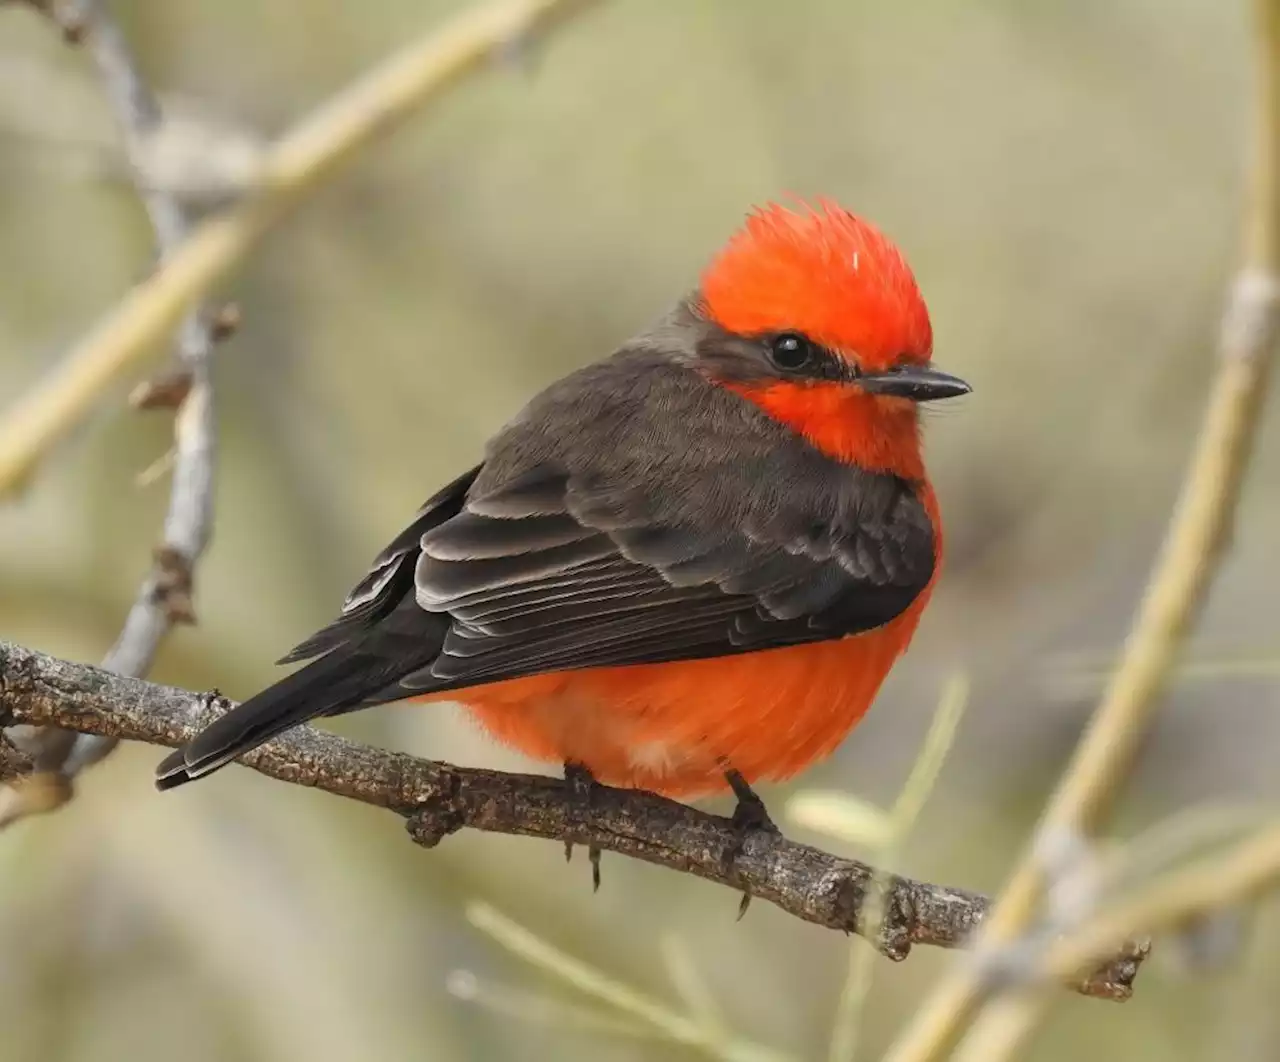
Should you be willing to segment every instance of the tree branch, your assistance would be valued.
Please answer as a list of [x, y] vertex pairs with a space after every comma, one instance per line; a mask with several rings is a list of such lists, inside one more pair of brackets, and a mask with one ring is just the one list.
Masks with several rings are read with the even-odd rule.
[[515, 44], [541, 36], [589, 4], [592, 0], [498, 0], [481, 6], [470, 6], [443, 27], [423, 34], [320, 107], [263, 153], [255, 184], [236, 203], [201, 223], [160, 268], [109, 312], [70, 352], [43, 385], [15, 405], [0, 424], [0, 498], [16, 490], [28, 479], [39, 459], [88, 415], [105, 390], [127, 377], [180, 319], [191, 303], [233, 270], [267, 232], [308, 195], [376, 139]]
[[[178, 371], [168, 375], [165, 403], [145, 401], [158, 390], [151, 386], [133, 404], [176, 408], [172, 484], [161, 544], [155, 550], [152, 568], [142, 583], [119, 636], [102, 663], [105, 668], [132, 676], [146, 675], [164, 638], [175, 624], [194, 622], [191, 594], [195, 565], [209, 541], [213, 521], [216, 421], [209, 361], [216, 340], [215, 323], [196, 305], [182, 322], [177, 349]], [[158, 134], [165, 119], [159, 103], [142, 76], [128, 43], [103, 0], [78, 0], [74, 12], [53, 5], [45, 10], [62, 26], [66, 40], [84, 47], [92, 58], [123, 139], [137, 191], [151, 222], [161, 263], [180, 247], [189, 232], [189, 216], [177, 196], [149, 181], [141, 158], [147, 141]], [[0, 828], [36, 811], [52, 810], [72, 796], [71, 780], [81, 769], [106, 757], [117, 743], [110, 737], [79, 735], [47, 727], [14, 736], [18, 744], [32, 759], [36, 772], [0, 793]]]
[[[0, 497], [23, 482], [41, 455], [80, 420], [109, 386], [183, 316], [177, 369], [135, 391], [130, 399], [137, 408], [177, 407], [172, 490], [162, 543], [105, 666], [133, 676], [145, 674], [172, 625], [194, 620], [190, 593], [194, 569], [211, 531], [216, 420], [208, 363], [212, 346], [235, 325], [231, 314], [208, 315], [191, 302], [229, 270], [300, 197], [377, 136], [500, 51], [557, 23], [589, 0], [504, 0], [468, 12], [395, 54], [263, 154], [255, 186], [227, 210], [193, 230], [177, 191], [154, 179], [148, 151], [165, 131], [165, 117], [103, 0], [27, 0], [60, 25], [68, 43], [83, 44], [93, 58], [124, 139], [135, 184], [156, 232], [160, 267], [79, 344], [44, 384], [0, 422]], [[48, 727], [36, 732], [18, 730], [7, 736], [34, 760], [34, 773], [0, 793], [0, 827], [36, 811], [50, 810], [71, 798], [74, 774], [112, 751], [114, 738], [78, 736]]]
[[[586, 809], [573, 801], [565, 783], [555, 778], [459, 767], [360, 745], [310, 727], [300, 727], [248, 754], [242, 762], [263, 774], [393, 811], [405, 818], [412, 839], [431, 848], [449, 834], [465, 828], [589, 845], [713, 881], [772, 903], [798, 918], [829, 928], [866, 935], [862, 914], [876, 879], [886, 882], [881, 909], [887, 914], [872, 942], [887, 957], [902, 960], [916, 943], [952, 948], [963, 946], [988, 912], [988, 899], [967, 891], [879, 873], [875, 868], [764, 832], [750, 834], [735, 857], [741, 836], [729, 820], [646, 792], [597, 787]], [[224, 699], [144, 682], [0, 642], [0, 724], [24, 723], [168, 746], [180, 745], [231, 704]], [[1082, 994], [1119, 1001], [1128, 998], [1147, 949], [1146, 943], [1128, 944], [1095, 975], [1071, 983]]]

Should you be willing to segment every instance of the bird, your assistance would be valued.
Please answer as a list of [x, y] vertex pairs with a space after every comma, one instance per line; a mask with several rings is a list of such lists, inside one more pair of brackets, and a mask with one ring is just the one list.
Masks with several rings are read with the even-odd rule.
[[933, 366], [930, 315], [906, 258], [882, 230], [829, 199], [754, 207], [704, 269], [694, 289], [617, 351], [550, 384], [490, 439], [480, 462], [431, 496], [349, 592], [338, 617], [279, 661], [308, 663], [212, 722], [157, 767], [157, 786], [165, 790], [204, 777], [298, 723], [392, 702], [458, 702], [498, 741], [562, 769], [575, 787], [613, 784], [686, 800], [732, 791], [742, 820], [772, 825], [753, 786], [791, 777], [832, 752], [867, 712], [883, 681], [912, 639], [942, 569], [943, 537], [939, 506], [923, 461], [920, 405], [969, 393], [968, 383]]

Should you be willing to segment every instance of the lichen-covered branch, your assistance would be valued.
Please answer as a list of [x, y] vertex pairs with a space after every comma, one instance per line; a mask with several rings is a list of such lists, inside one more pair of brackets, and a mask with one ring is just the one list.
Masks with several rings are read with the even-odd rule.
[[[902, 960], [916, 943], [952, 948], [963, 945], [987, 913], [988, 899], [965, 890], [881, 874], [873, 867], [762, 831], [743, 837], [730, 820], [644, 792], [597, 787], [586, 807], [573, 800], [565, 783], [555, 778], [458, 767], [360, 745], [310, 727], [300, 727], [245, 756], [243, 763], [266, 775], [384, 808], [404, 816], [412, 839], [429, 848], [463, 828], [589, 845], [716, 882], [773, 904], [806, 921], [847, 932], [864, 932], [862, 913], [875, 880], [887, 882], [881, 909], [887, 914], [874, 943], [886, 956]], [[179, 745], [230, 704], [222, 699], [140, 681], [0, 642], [0, 724], [23, 723], [169, 746]], [[1091, 977], [1072, 985], [1083, 994], [1115, 1000], [1127, 999], [1146, 952], [1145, 944], [1130, 944]]]

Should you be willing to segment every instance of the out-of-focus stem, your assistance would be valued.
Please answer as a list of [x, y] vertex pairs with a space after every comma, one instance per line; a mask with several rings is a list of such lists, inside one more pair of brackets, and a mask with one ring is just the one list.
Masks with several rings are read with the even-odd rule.
[[[1131, 766], [1224, 551], [1250, 457], [1271, 371], [1280, 300], [1280, 78], [1280, 0], [1255, 0], [1259, 64], [1253, 140], [1253, 166], [1245, 209], [1243, 260], [1224, 313], [1217, 369], [1204, 420], [1169, 529], [1117, 669], [1044, 814], [1037, 834], [1013, 873], [984, 928], [983, 947], [994, 948], [1013, 940], [1033, 920], [1047, 883], [1040, 857], [1046, 838], [1088, 835], [1104, 821]], [[933, 1062], [947, 1056], [987, 995], [980, 970], [975, 964], [959, 964], [942, 981], [886, 1057], [886, 1062]]]

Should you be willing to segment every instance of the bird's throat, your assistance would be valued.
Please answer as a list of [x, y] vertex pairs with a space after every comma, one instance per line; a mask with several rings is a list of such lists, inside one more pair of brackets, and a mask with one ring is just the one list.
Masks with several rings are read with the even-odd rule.
[[806, 383], [776, 382], [765, 384], [730, 382], [724, 386], [756, 405], [772, 418], [792, 429], [829, 457], [874, 471], [890, 473], [912, 481], [924, 478], [917, 409], [910, 401], [870, 395], [851, 384], [831, 382]]

